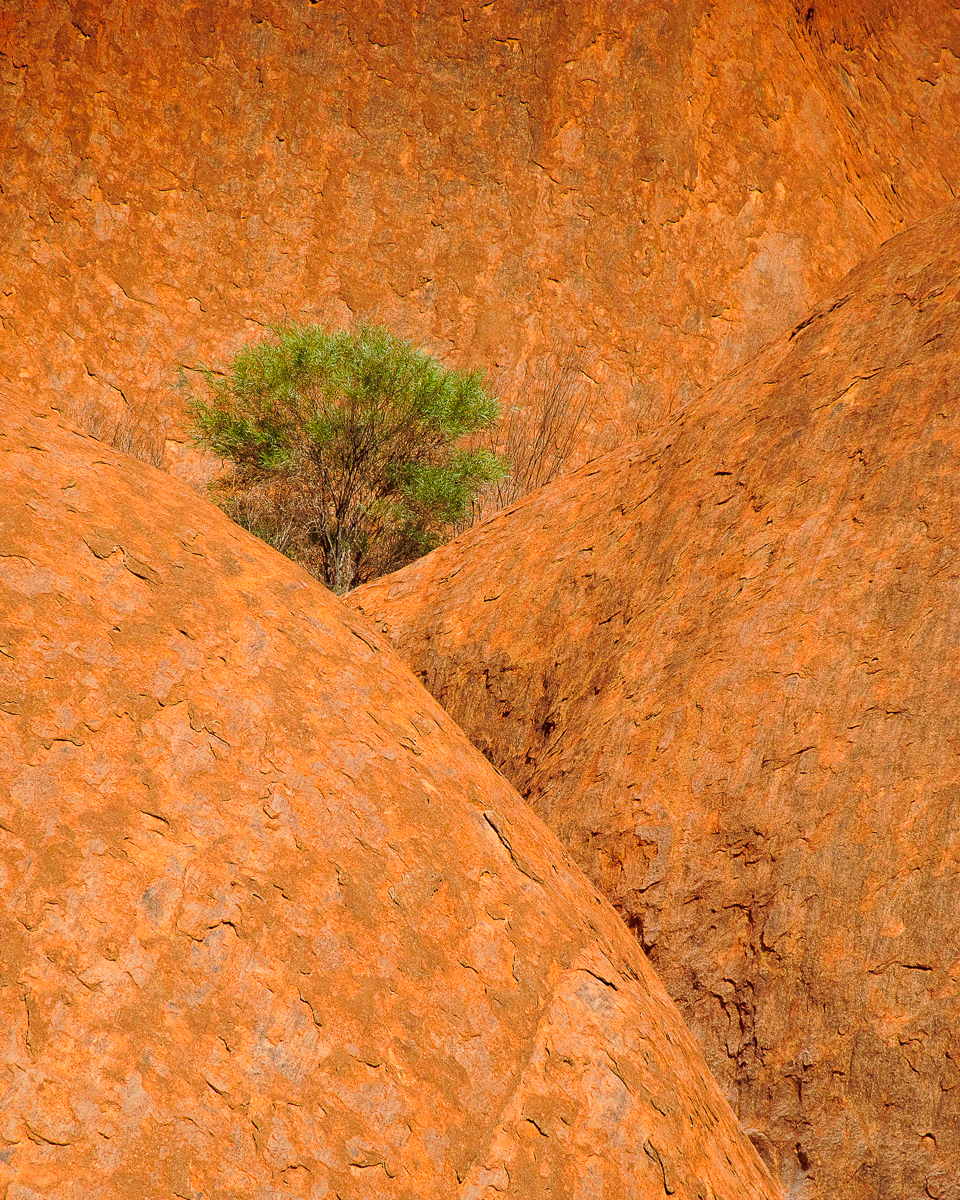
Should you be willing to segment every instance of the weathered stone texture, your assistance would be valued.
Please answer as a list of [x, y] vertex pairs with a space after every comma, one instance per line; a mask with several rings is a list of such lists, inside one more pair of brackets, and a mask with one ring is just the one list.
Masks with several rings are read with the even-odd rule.
[[2, 372], [74, 405], [179, 410], [171, 388], [177, 365], [216, 361], [280, 316], [383, 321], [459, 364], [502, 368], [523, 400], [522, 376], [565, 345], [579, 346], [596, 389], [587, 438], [604, 445], [721, 378], [794, 321], [870, 249], [956, 195], [960, 178], [960, 9], [946, 0], [910, 5], [780, 0], [624, 0], [561, 5], [502, 0], [495, 4], [306, 3], [301, 0], [202, 0], [186, 6], [135, 0], [7, 5], [1, 16]]
[[629, 448], [598, 460], [403, 571], [353, 593], [352, 601], [379, 624], [468, 735], [528, 798], [633, 926], [747, 1128], [757, 1130], [792, 1197], [855, 1200], [960, 1197], [960, 495], [960, 204], [892, 241], [848, 277], [834, 297], [691, 409]]
[[322, 588], [178, 483], [81, 435], [17, 396], [2, 397], [0, 550], [0, 1192], [10, 1200], [373, 1198], [603, 1197], [773, 1200], [777, 1193], [639, 947], [545, 829], [373, 632]]

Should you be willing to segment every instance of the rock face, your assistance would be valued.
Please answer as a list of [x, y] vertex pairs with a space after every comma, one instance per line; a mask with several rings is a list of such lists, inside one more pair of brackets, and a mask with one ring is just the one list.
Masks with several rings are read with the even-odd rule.
[[0, 1189], [9, 1200], [101, 1200], [136, 1197], [327, 1198], [662, 1197], [774, 1200], [777, 1191], [716, 1087], [675, 1009], [627, 930], [526, 807], [366, 625], [299, 570], [230, 523], [185, 487], [6, 396], [2, 402], [0, 548], [2, 754], [0, 758]]
[[769, 1140], [768, 1156], [793, 1197], [856, 1200], [960, 1196], [960, 552], [960, 206], [893, 240], [848, 277], [836, 295], [692, 409], [633, 446], [598, 460], [403, 571], [353, 593], [352, 602], [379, 623], [468, 735], [528, 798], [637, 932], [744, 1123]]
[[301, 0], [202, 0], [183, 7], [142, 0], [49, 0], [0, 13], [0, 150], [4, 161], [0, 361], [4, 377], [51, 392], [82, 417], [101, 407], [180, 411], [172, 386], [178, 364], [216, 363], [284, 315], [345, 323], [355, 316], [387, 323], [458, 364], [502, 368], [522, 401], [525, 364], [540, 371], [565, 346], [579, 347], [594, 392], [588, 439], [608, 448], [660, 410], [716, 382], [793, 323], [868, 251], [955, 197], [960, 185], [960, 12], [951, 0], [909, 4], [795, 0], [622, 0], [563, 6], [505, 0], [421, 6], [415, 18], [400, 2], [305, 3]]

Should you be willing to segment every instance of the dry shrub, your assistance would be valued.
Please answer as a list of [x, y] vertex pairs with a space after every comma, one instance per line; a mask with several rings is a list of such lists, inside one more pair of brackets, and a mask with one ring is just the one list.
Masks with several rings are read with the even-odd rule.
[[507, 459], [511, 465], [508, 474], [484, 487], [473, 504], [470, 513], [456, 528], [461, 532], [486, 517], [509, 506], [561, 475], [577, 444], [587, 406], [582, 357], [575, 348], [565, 347], [539, 369], [525, 404], [511, 407], [486, 436], [486, 443], [491, 450]]
[[162, 468], [164, 463], [167, 428], [165, 420], [146, 405], [127, 409], [118, 415], [95, 402], [89, 401], [69, 404], [60, 409], [64, 415], [93, 438], [121, 452], [157, 468]]

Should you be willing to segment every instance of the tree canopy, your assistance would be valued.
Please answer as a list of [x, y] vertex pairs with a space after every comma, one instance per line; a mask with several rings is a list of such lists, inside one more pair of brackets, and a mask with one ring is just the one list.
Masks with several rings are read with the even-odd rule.
[[338, 594], [404, 564], [440, 544], [446, 530], [463, 516], [480, 487], [506, 473], [507, 462], [488, 448], [471, 444], [471, 436], [492, 426], [499, 414], [498, 402], [485, 388], [482, 373], [452, 370], [382, 327], [362, 324], [351, 331], [328, 333], [317, 325], [293, 324], [275, 328], [272, 337], [240, 350], [222, 375], [205, 368], [206, 394], [193, 400], [192, 412], [197, 440], [232, 465], [230, 473], [213, 485], [217, 502], [236, 520], [308, 568]]

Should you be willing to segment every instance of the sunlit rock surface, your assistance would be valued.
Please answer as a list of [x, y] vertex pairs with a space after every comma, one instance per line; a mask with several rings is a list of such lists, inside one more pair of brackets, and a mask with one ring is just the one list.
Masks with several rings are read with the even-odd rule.
[[960, 656], [960, 207], [956, 204], [869, 257], [822, 306], [690, 410], [631, 447], [598, 460], [403, 571], [352, 593], [351, 601], [376, 620], [463, 729], [530, 801], [637, 932], [747, 1129], [755, 1130], [792, 1197], [859, 1200], [960, 1196]]
[[774, 1200], [777, 1194], [655, 975], [621, 921], [564, 855], [561, 847], [364, 622], [301, 572], [167, 476], [106, 449], [14, 396], [2, 398], [0, 433], [0, 1037], [0, 1189], [9, 1200], [381, 1198], [603, 1197]]
[[[183, 443], [176, 367], [223, 362], [276, 319], [375, 320], [426, 345], [453, 365], [500, 369], [509, 403], [528, 403], [538, 380], [569, 347], [579, 353], [593, 413], [580, 441], [609, 448], [715, 382], [801, 318], [865, 253], [954, 198], [960, 188], [960, 10], [947, 0], [916, 4], [719, 0], [630, 0], [589, 4], [439, 3], [413, 10], [401, 3], [222, 0], [170, 6], [147, 0], [49, 0], [0, 13], [0, 152], [4, 166], [0, 215], [0, 374], [37, 386], [86, 419], [103, 409], [172, 416], [171, 435]], [[167, 461], [176, 466], [189, 447], [173, 443]]]

